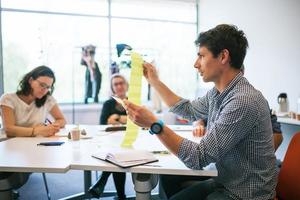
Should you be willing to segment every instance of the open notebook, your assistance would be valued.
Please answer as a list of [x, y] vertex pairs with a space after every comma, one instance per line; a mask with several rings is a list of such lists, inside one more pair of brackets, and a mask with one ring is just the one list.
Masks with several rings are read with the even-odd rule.
[[158, 159], [150, 152], [144, 150], [126, 149], [111, 149], [108, 151], [101, 151], [94, 154], [92, 154], [92, 157], [107, 161], [121, 167], [125, 168], [144, 164], [158, 161]]

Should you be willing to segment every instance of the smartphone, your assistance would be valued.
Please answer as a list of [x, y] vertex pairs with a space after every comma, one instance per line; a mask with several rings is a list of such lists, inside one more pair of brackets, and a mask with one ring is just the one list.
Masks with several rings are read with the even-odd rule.
[[105, 129], [106, 132], [115, 131], [122, 131], [126, 130], [126, 126], [110, 126]]
[[59, 146], [65, 143], [66, 142], [60, 142], [57, 141], [53, 142], [42, 142], [36, 145], [41, 146]]

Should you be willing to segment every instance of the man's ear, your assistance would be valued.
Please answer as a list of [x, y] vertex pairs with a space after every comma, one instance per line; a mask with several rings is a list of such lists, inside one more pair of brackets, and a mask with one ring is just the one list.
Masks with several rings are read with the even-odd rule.
[[223, 49], [220, 54], [221, 63], [224, 64], [231, 62], [230, 61], [230, 53], [227, 49]]

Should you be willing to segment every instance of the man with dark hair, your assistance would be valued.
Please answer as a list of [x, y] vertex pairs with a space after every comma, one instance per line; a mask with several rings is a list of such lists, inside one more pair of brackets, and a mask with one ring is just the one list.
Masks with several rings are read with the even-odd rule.
[[172, 112], [178, 114], [191, 121], [202, 119], [207, 119], [207, 134], [197, 143], [181, 137], [169, 128], [150, 111], [143, 107], [125, 100], [128, 116], [133, 122], [142, 127], [150, 127], [150, 133], [155, 134], [163, 144], [187, 166], [193, 169], [201, 169], [211, 163], [215, 163], [218, 173], [217, 177], [200, 182], [177, 193], [171, 199], [273, 199], [275, 195], [275, 190], [277, 177], [276, 162], [272, 137], [272, 130], [268, 104], [263, 95], [250, 84], [240, 71], [248, 46], [248, 42], [243, 31], [238, 30], [236, 26], [223, 24], [200, 34], [195, 44], [199, 47], [198, 57], [194, 65], [199, 72], [205, 82], [214, 82], [214, 87], [206, 95], [193, 101], [181, 98], [171, 91], [158, 77], [154, 66], [149, 63], [144, 63], [144, 75], [150, 84], [155, 88]]

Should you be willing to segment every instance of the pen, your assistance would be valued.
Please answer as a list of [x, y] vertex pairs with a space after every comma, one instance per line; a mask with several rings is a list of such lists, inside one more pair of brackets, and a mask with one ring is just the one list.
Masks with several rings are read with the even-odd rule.
[[64, 142], [42, 142], [36, 145], [40, 146], [58, 146], [64, 144]]
[[49, 122], [47, 123], [52, 124], [52, 122], [47, 118], [46, 117], [46, 122]]
[[163, 167], [161, 165], [153, 164], [146, 164], [143, 166], [156, 167]]
[[166, 150], [161, 150], [163, 151], [150, 151], [154, 154], [170, 154], [170, 152]]
[[47, 118], [46, 117], [44, 124], [44, 126], [47, 126], [48, 125], [53, 123]]

